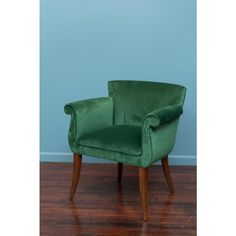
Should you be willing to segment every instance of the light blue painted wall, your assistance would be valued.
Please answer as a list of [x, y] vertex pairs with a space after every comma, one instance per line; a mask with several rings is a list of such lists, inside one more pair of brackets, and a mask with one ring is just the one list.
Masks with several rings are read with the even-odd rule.
[[70, 152], [67, 139], [67, 134], [69, 123], [69, 117], [63, 111], [64, 105], [69, 102], [82, 99], [107, 95], [107, 81], [115, 79], [126, 79], [160, 81], [181, 84], [187, 87], [187, 95], [184, 110], [184, 114], [181, 119], [176, 142], [172, 156], [196, 156], [196, 5], [195, 0], [72, 0], [41, 0], [41, 22], [40, 26], [41, 32], [40, 36], [41, 44], [41, 78], [40, 82], [41, 102], [41, 135], [40, 140], [41, 144], [42, 160], [52, 160], [49, 153], [58, 153], [62, 156], [66, 153]]

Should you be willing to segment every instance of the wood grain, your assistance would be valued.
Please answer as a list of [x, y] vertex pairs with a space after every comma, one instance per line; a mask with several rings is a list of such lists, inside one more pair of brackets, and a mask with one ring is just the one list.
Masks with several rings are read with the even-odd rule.
[[143, 222], [140, 206], [139, 181], [139, 175], [138, 168], [130, 166], [125, 166], [123, 173], [123, 179], [121, 184], [117, 183], [117, 164], [84, 164], [81, 172], [79, 186], [72, 202], [67, 199], [70, 191], [72, 163], [68, 164], [50, 163], [41, 163], [40, 216], [40, 235], [45, 236], [62, 236], [66, 235], [75, 236], [87, 236], [91, 235], [102, 236], [134, 236], [138, 235], [173, 236], [192, 236], [196, 235], [196, 167], [181, 166], [171, 167], [172, 179], [175, 185], [175, 194], [170, 194], [162, 171], [162, 167], [156, 165], [149, 168], [148, 195], [149, 217], [148, 222]]
[[171, 193], [174, 193], [174, 189], [170, 173], [168, 160], [168, 156], [164, 157], [163, 159], [161, 159], [163, 171], [164, 175], [166, 179], [166, 181], [168, 185], [169, 189]]
[[80, 174], [82, 163], [82, 155], [75, 153], [74, 152], [73, 161], [73, 169], [72, 182], [71, 189], [69, 197], [70, 200], [72, 201], [77, 188], [80, 176]]
[[140, 166], [139, 171], [139, 180], [140, 190], [141, 204], [143, 212], [143, 220], [146, 221], [148, 220], [148, 188], [148, 168], [141, 168]]

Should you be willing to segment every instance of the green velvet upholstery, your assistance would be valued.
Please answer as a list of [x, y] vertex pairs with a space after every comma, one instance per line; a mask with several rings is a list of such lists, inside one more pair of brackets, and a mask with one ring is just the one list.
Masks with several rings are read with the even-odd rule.
[[142, 121], [145, 115], [146, 115], [150, 112], [163, 107], [173, 105], [181, 105], [182, 107], [185, 97], [185, 88], [181, 86], [172, 84], [152, 82], [136, 81], [108, 81], [109, 92], [109, 96], [112, 97], [114, 105], [114, 120], [115, 124], [123, 124], [138, 125], [142, 125]]
[[147, 114], [144, 118], [144, 119], [148, 124], [149, 122], [150, 127], [155, 128], [156, 128], [159, 126], [169, 122], [180, 116], [183, 112], [182, 106], [178, 105], [170, 105], [172, 106], [168, 106], [161, 108], [157, 109]]
[[102, 97], [100, 98], [90, 99], [71, 103], [66, 105], [64, 109], [66, 113], [71, 115], [71, 120], [69, 132], [69, 143], [71, 148], [73, 152], [77, 153], [78, 149], [77, 142], [80, 137], [87, 134], [109, 126], [113, 125], [113, 103], [111, 98], [107, 97]]
[[175, 141], [179, 118], [183, 111], [183, 106], [186, 90], [183, 86], [172, 84], [142, 81], [108, 81], [109, 97], [97, 98], [72, 103], [65, 105], [65, 112], [71, 115], [71, 119], [69, 131], [69, 142], [72, 152], [95, 157], [111, 160], [140, 167], [147, 167], [169, 154], [173, 148]]
[[96, 131], [84, 136], [78, 141], [79, 145], [87, 146], [88, 147], [101, 149], [105, 150], [118, 152], [126, 154], [135, 155], [140, 155], [141, 153], [141, 127], [137, 126], [125, 125], [115, 125], [117, 126], [112, 126]]

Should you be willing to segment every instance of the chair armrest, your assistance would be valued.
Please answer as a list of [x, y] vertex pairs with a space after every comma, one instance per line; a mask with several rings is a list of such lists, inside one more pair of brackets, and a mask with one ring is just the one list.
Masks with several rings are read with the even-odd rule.
[[113, 125], [113, 102], [112, 98], [108, 97], [99, 97], [101, 98], [96, 98], [79, 101], [67, 104], [64, 108], [65, 113], [71, 115], [71, 119], [69, 131], [69, 142], [72, 149], [76, 144], [79, 138], [84, 135], [91, 132]]
[[174, 145], [179, 119], [179, 117], [183, 112], [182, 106], [178, 105], [172, 105], [155, 110], [149, 113], [144, 117], [142, 131], [142, 146], [143, 156], [141, 162], [144, 167], [147, 167], [156, 161], [162, 158], [170, 153]]
[[148, 126], [154, 128], [156, 128], [163, 124], [167, 123], [175, 119], [180, 116], [183, 112], [182, 106], [180, 105], [170, 105], [172, 106], [168, 106], [158, 109], [157, 109], [147, 114], [144, 118], [144, 123]]

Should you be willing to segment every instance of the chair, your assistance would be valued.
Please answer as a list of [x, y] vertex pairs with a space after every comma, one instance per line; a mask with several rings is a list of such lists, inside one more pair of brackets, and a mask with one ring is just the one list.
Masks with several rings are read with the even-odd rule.
[[74, 154], [73, 159], [73, 175], [70, 196], [70, 200], [72, 200], [76, 190], [79, 180], [82, 161], [82, 155], [84, 155], [112, 160], [118, 163], [118, 182], [121, 182], [123, 165], [124, 164], [135, 166], [139, 168], [139, 180], [141, 203], [144, 221], [148, 220], [147, 188], [148, 180], [148, 168], [157, 161], [161, 160], [164, 173], [170, 192], [174, 192], [173, 186], [169, 170], [168, 159], [168, 155], [174, 146], [179, 119], [180, 116], [183, 112], [183, 105], [185, 98], [186, 88], [182, 86], [173, 84], [155, 82], [139, 81], [131, 81], [122, 80], [118, 81], [108, 81], [109, 97], [103, 97], [74, 102], [66, 105], [64, 109], [67, 114], [71, 115], [69, 131], [69, 143], [71, 150]]

